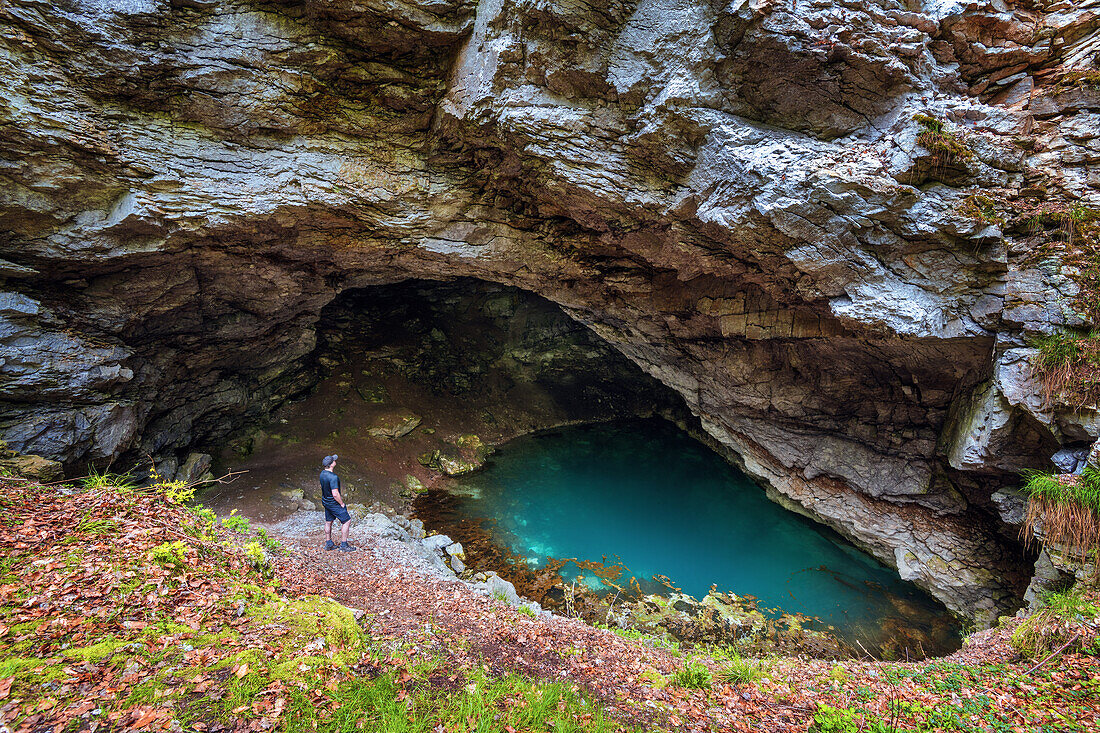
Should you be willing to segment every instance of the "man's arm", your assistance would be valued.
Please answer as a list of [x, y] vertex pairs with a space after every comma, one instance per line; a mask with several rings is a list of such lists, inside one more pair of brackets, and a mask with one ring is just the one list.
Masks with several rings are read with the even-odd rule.
[[346, 508], [346, 506], [340, 492], [339, 488], [333, 488], [332, 491], [333, 497], [337, 502], [341, 506]]

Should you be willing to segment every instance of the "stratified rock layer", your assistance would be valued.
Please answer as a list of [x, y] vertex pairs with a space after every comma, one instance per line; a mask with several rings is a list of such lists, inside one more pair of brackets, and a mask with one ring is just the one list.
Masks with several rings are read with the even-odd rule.
[[[0, 9], [5, 32], [0, 47], [0, 224], [2, 435], [14, 449], [75, 463], [136, 455], [181, 456], [254, 418], [309, 382], [305, 364], [321, 307], [349, 288], [404, 280], [473, 277], [523, 288], [550, 299], [684, 398], [711, 436], [791, 506], [835, 527], [964, 614], [987, 621], [1016, 604], [1028, 579], [989, 498], [1023, 466], [1041, 466], [1059, 446], [1095, 440], [1097, 420], [1033, 404], [1021, 390], [1026, 336], [1082, 322], [1070, 305], [1076, 285], [1057, 259], [1031, 259], [1020, 236], [964, 211], [974, 191], [1018, 192], [1040, 184], [1049, 195], [1096, 203], [1097, 93], [1090, 87], [1054, 91], [1042, 76], [1056, 65], [1088, 66], [1098, 46], [1096, 2], [839, 2], [660, 0], [587, 4], [531, 0], [254, 3], [211, 0], [11, 0]], [[946, 121], [973, 155], [948, 161], [921, 146], [915, 112]]]

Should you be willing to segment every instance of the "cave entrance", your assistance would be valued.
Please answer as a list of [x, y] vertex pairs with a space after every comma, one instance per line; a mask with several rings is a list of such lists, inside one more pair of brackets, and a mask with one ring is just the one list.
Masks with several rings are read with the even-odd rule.
[[[441, 282], [419, 280], [349, 289], [323, 308], [316, 327], [316, 347], [299, 381], [311, 386], [308, 395], [277, 410], [268, 424], [231, 443], [219, 460], [224, 469], [248, 471], [239, 481], [213, 489], [202, 501], [222, 515], [234, 510], [269, 523], [315, 503], [319, 458], [338, 453], [346, 500], [361, 511], [377, 504], [416, 511], [428, 527], [449, 534], [469, 547], [471, 567], [498, 570], [525, 595], [565, 611], [564, 581], [582, 573], [587, 600], [568, 599], [573, 611], [605, 621], [615, 598], [641, 603], [644, 595], [679, 588], [700, 599], [711, 589], [760, 597], [760, 606], [740, 599], [722, 611], [754, 624], [760, 642], [801, 651], [809, 616], [838, 628], [850, 642], [885, 651], [892, 645], [912, 655], [948, 650], [957, 644], [953, 621], [942, 606], [833, 532], [769, 501], [762, 488], [697, 439], [702, 433], [678, 394], [651, 377], [552, 302], [520, 289], [469, 279]], [[726, 620], [699, 632], [728, 642], [742, 628]], [[818, 652], [841, 653], [824, 641]]]
[[214, 509], [227, 512], [233, 508], [262, 521], [277, 521], [300, 505], [309, 507], [321, 456], [338, 453], [350, 502], [369, 505], [376, 501], [399, 509], [441, 476], [471, 470], [482, 462], [489, 447], [529, 432], [562, 425], [658, 415], [681, 422], [692, 418], [678, 395], [648, 375], [552, 302], [525, 291], [471, 278], [444, 282], [417, 280], [345, 290], [322, 310], [316, 328], [316, 347], [295, 385], [309, 394], [276, 410], [267, 424], [231, 442], [217, 461], [220, 469], [248, 472], [230, 485], [214, 487], [202, 500]]

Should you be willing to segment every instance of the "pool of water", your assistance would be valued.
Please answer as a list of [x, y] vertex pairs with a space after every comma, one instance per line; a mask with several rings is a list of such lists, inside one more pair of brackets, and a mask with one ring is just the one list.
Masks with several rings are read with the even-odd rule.
[[[755, 596], [762, 607], [805, 614], [833, 626], [849, 640], [879, 647], [892, 629], [920, 630], [939, 653], [958, 645], [952, 619], [943, 606], [871, 556], [844, 541], [839, 535], [770, 501], [761, 487], [704, 445], [667, 422], [657, 419], [571, 427], [522, 437], [504, 445], [481, 472], [451, 481], [449, 488], [454, 522], [478, 520], [495, 541], [536, 568], [551, 558], [574, 558], [584, 561], [620, 561], [628, 573], [643, 581], [662, 575], [685, 592], [701, 599], [713, 585], [720, 591]], [[579, 571], [568, 564], [561, 573], [570, 581]], [[600, 582], [587, 572], [588, 580], [599, 590]], [[647, 592], [661, 586], [650, 582]]]

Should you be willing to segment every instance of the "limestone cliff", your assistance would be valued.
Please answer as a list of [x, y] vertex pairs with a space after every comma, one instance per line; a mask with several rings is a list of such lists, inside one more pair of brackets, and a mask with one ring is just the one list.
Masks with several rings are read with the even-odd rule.
[[[320, 309], [346, 289], [413, 278], [473, 277], [530, 290], [555, 302], [682, 397], [709, 432], [783, 501], [840, 530], [962, 613], [986, 621], [1017, 603], [1027, 579], [1013, 530], [1001, 524], [990, 497], [1025, 467], [1042, 467], [1061, 445], [1087, 445], [1100, 431], [1095, 412], [1045, 406], [1028, 383], [1029, 338], [1082, 320], [1072, 306], [1077, 284], [1058, 256], [1032, 257], [1034, 232], [1012, 220], [972, 213], [975, 193], [1099, 204], [1100, 91], [1093, 85], [1057, 86], [1061, 68], [1093, 69], [1100, 44], [1100, 0], [612, 0], [594, 4], [554, 0], [269, 0], [10, 0], [0, 7], [0, 232], [1, 435], [13, 448], [75, 463], [146, 453], [163, 455], [217, 439], [300, 388]], [[966, 154], [946, 155], [928, 140], [914, 114], [961, 140]]]

